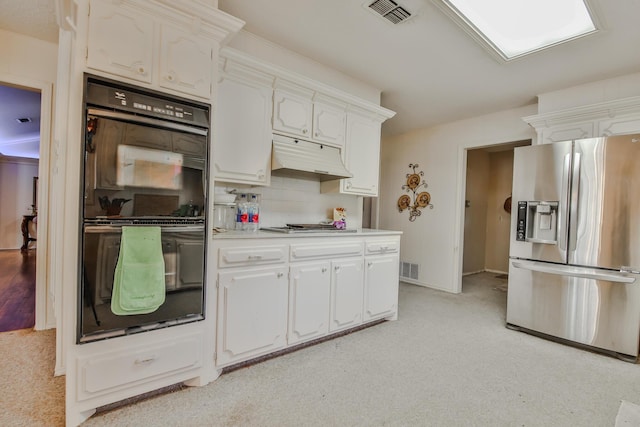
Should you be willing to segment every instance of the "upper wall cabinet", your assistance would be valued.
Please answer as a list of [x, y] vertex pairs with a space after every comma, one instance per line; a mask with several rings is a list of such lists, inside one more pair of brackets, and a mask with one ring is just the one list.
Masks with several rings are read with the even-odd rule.
[[347, 178], [337, 181], [326, 181], [321, 183], [321, 192], [333, 192], [374, 197], [378, 196], [381, 121], [377, 116], [361, 111], [350, 111], [347, 116], [346, 135], [347, 142], [343, 155], [346, 168], [353, 174], [353, 178]]
[[[198, 10], [191, 11], [195, 16], [189, 17], [184, 14], [171, 13], [168, 9], [152, 9], [145, 3], [135, 1], [91, 0], [89, 10], [86, 64], [88, 68], [101, 71], [116, 76], [148, 84], [159, 89], [166, 89], [209, 100], [212, 94], [212, 77], [216, 72], [218, 47], [225, 33], [220, 31], [215, 32], [202, 17], [197, 16]], [[230, 22], [236, 18], [227, 18]], [[227, 20], [226, 16], [220, 20]]]
[[221, 71], [222, 78], [217, 87], [214, 127], [214, 150], [213, 171], [214, 179], [219, 181], [257, 185], [269, 185], [270, 181], [272, 95], [272, 78], [265, 74], [226, 60]]
[[542, 144], [560, 141], [596, 137], [605, 137], [618, 134], [626, 134], [640, 132], [640, 97], [630, 97], [621, 99], [577, 107], [525, 117], [522, 119], [531, 125], [537, 132], [537, 143]]
[[90, 5], [88, 36], [87, 67], [146, 83], [151, 83], [151, 73], [153, 65], [154, 39], [154, 23], [152, 18], [148, 15], [138, 13], [107, 1], [92, 1]]
[[168, 25], [160, 25], [160, 61], [158, 69], [158, 84], [162, 87], [209, 99], [212, 93], [213, 57], [213, 47], [210, 40]]
[[279, 132], [313, 141], [343, 147], [345, 142], [345, 131], [346, 103], [283, 80], [277, 80], [273, 98], [273, 131]]
[[272, 133], [282, 134], [339, 148], [343, 159], [354, 176], [350, 179], [323, 182], [320, 189], [324, 192], [337, 192], [356, 195], [378, 196], [380, 131], [382, 122], [396, 113], [369, 102], [269, 64], [230, 48], [221, 50], [220, 80], [217, 86], [214, 131], [213, 175], [217, 181], [258, 185], [270, 185]]

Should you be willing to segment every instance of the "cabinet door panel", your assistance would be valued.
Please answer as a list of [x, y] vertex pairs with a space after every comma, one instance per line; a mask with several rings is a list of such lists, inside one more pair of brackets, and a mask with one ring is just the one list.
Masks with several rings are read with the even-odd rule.
[[273, 129], [292, 134], [309, 138], [311, 130], [313, 105], [311, 99], [291, 93], [275, 90], [273, 99], [274, 103]]
[[317, 141], [343, 147], [345, 142], [345, 135], [346, 111], [342, 109], [317, 102], [313, 106], [313, 139]]
[[289, 320], [288, 345], [290, 345], [326, 335], [329, 327], [330, 291], [330, 262], [320, 262], [292, 266], [290, 271]]
[[363, 292], [363, 259], [356, 259], [352, 260], [332, 261], [332, 286], [331, 309], [330, 331], [336, 331], [356, 326], [362, 322]]
[[230, 182], [268, 185], [270, 181], [271, 135], [272, 89], [264, 86], [241, 82], [226, 78], [218, 85], [216, 117], [214, 131], [215, 137], [214, 141], [215, 145], [213, 167], [214, 176], [216, 180]]
[[365, 284], [364, 321], [366, 321], [392, 315], [397, 312], [398, 292], [399, 279], [398, 274], [399, 262], [397, 254], [388, 256], [368, 257], [365, 261]]
[[159, 86], [208, 99], [211, 97], [211, 89], [213, 64], [212, 45], [209, 40], [164, 24], [161, 28], [160, 48], [161, 52], [159, 74]]
[[88, 44], [87, 66], [93, 68], [146, 83], [151, 83], [151, 78], [153, 54], [153, 20], [149, 17], [140, 15], [108, 1], [92, 1], [89, 19]]
[[287, 314], [288, 281], [285, 267], [265, 269], [252, 269], [219, 273], [219, 298], [218, 305], [219, 311], [217, 363], [219, 366], [247, 359], [283, 348], [286, 344]]
[[345, 161], [347, 168], [353, 175], [353, 177], [342, 180], [343, 187], [342, 191], [345, 193], [374, 196], [378, 195], [379, 166], [380, 150], [380, 123], [366, 117], [355, 114], [350, 114], [348, 118], [347, 129], [346, 157]]

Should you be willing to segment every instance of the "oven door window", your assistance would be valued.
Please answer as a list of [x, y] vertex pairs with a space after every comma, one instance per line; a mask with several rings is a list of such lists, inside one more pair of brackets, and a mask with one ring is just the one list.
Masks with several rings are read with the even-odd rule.
[[163, 257], [165, 268], [165, 302], [154, 312], [142, 315], [120, 316], [113, 314], [111, 310], [111, 299], [114, 273], [120, 251], [121, 228], [117, 226], [85, 225], [84, 230], [83, 265], [81, 283], [82, 300], [80, 314], [80, 327], [78, 342], [85, 342], [167, 326], [173, 324], [203, 319], [205, 236], [204, 225], [185, 225], [165, 226], [161, 228]]
[[85, 136], [84, 187], [84, 219], [106, 216], [121, 216], [125, 217], [148, 216], [201, 216], [205, 203], [207, 136], [121, 120], [88, 114]]

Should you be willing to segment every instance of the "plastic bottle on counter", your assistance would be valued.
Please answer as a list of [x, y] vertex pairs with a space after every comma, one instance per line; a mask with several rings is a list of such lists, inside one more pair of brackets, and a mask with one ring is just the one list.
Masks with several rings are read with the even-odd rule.
[[257, 231], [259, 228], [259, 206], [258, 199], [256, 194], [251, 194], [250, 199], [248, 203], [248, 222], [245, 230], [252, 231]]
[[248, 209], [248, 204], [246, 194], [241, 194], [237, 203], [236, 214], [236, 230], [246, 230], [249, 218]]

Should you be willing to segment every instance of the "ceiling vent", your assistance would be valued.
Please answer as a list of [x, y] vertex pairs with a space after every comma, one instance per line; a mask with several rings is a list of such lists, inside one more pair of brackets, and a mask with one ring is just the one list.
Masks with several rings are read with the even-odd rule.
[[30, 118], [17, 118], [15, 119], [17, 123], [31, 123], [32, 121], [32, 119]]
[[405, 8], [392, 0], [376, 0], [369, 4], [368, 8], [389, 21], [394, 24], [398, 24], [406, 20], [412, 16], [410, 12]]

